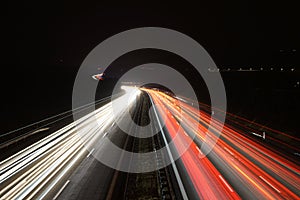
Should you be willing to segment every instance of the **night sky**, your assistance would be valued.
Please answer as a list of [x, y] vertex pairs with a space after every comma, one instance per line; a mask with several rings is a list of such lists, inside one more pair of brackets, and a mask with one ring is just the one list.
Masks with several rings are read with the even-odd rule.
[[2, 109], [1, 113], [2, 129], [1, 133], [61, 112], [71, 108], [71, 100], [72, 88], [78, 68], [83, 60], [92, 49], [105, 39], [115, 34], [128, 29], [147, 26], [155, 26], [169, 28], [185, 33], [199, 42], [209, 53], [219, 67], [227, 67], [236, 68], [254, 66], [272, 66], [276, 67], [287, 66], [300, 70], [299, 53], [300, 49], [299, 12], [296, 4], [289, 4], [286, 0], [279, 3], [270, 1], [263, 4], [252, 1], [219, 2], [200, 1], [199, 5], [182, 2], [178, 4], [174, 3], [154, 3], [150, 1], [137, 4], [119, 4], [111, 5], [101, 2], [95, 4], [84, 1], [75, 3], [71, 2], [47, 3], [42, 2], [38, 3], [10, 3], [3, 7], [5, 11], [2, 15], [2, 41], [1, 90]]

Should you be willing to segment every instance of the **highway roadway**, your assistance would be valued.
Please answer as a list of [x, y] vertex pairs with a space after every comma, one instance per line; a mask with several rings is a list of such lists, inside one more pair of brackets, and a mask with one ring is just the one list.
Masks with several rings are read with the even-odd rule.
[[[149, 100], [141, 100], [144, 98], [150, 98], [146, 95], [139, 95], [139, 90], [133, 89], [133, 90], [114, 100], [118, 105], [122, 105], [116, 114], [112, 109], [112, 102], [105, 105], [91, 113], [75, 121], [2, 161], [1, 160], [0, 183], [1, 183], [0, 194], [1, 199], [120, 199], [135, 196], [138, 194], [132, 194], [132, 191], [140, 191], [140, 196], [155, 196], [159, 199], [163, 197], [168, 198], [176, 198], [180, 199], [181, 194], [175, 191], [177, 187], [175, 183], [170, 182], [171, 169], [167, 167], [154, 172], [141, 173], [137, 176], [133, 173], [122, 172], [111, 168], [98, 161], [94, 155], [110, 153], [106, 145], [104, 138], [108, 138], [116, 145], [128, 151], [145, 151], [144, 144], [148, 145], [148, 151], [153, 151], [154, 145], [157, 149], [160, 139], [156, 135], [147, 142], [139, 146], [140, 141], [136, 138], [125, 134], [116, 124], [114, 120], [126, 120], [122, 117], [125, 110], [132, 107], [133, 112], [133, 117], [136, 122], [143, 120], [147, 114], [150, 104]], [[127, 162], [122, 160], [122, 154], [112, 159], [116, 162]], [[135, 100], [128, 104], [128, 95]], [[145, 180], [140, 183], [134, 179], [138, 178]], [[159, 183], [164, 179], [167, 181], [162, 184]], [[140, 185], [134, 187], [131, 185], [136, 183]], [[133, 125], [128, 122], [130, 128]], [[150, 186], [146, 185], [150, 182]]]
[[[193, 107], [192, 100], [182, 97], [174, 97], [161, 91], [143, 88], [127, 87], [126, 93], [112, 100], [119, 105], [116, 113], [112, 109], [113, 102], [108, 103], [77, 120], [51, 133], [20, 151], [1, 161], [0, 178], [0, 199], [136, 199], [140, 198], [151, 199], [300, 199], [300, 177], [299, 160], [290, 152], [299, 152], [299, 139], [250, 121], [246, 119], [200, 103], [200, 110]], [[139, 173], [122, 172], [111, 168], [97, 160], [97, 155], [110, 155], [109, 149], [106, 143], [107, 139], [126, 151], [139, 153], [158, 150], [173, 140], [173, 145], [168, 148], [168, 155], [157, 155], [155, 160], [148, 160], [149, 164], [165, 162], [162, 157], [174, 158], [185, 147], [184, 152], [176, 162], [153, 172]], [[144, 125], [148, 124], [150, 118], [162, 126], [160, 132], [150, 138], [142, 139], [128, 135], [119, 128], [115, 120], [123, 121], [131, 131], [135, 131], [133, 123]], [[117, 165], [128, 161], [121, 155], [111, 157]], [[123, 116], [127, 109], [131, 110], [133, 122], [129, 122]], [[223, 127], [217, 116], [227, 114], [227, 121]], [[148, 114], [148, 109], [154, 105], [154, 112]], [[128, 95], [132, 101], [127, 103]], [[141, 165], [148, 165], [144, 161]], [[129, 162], [128, 167], [133, 164]]]

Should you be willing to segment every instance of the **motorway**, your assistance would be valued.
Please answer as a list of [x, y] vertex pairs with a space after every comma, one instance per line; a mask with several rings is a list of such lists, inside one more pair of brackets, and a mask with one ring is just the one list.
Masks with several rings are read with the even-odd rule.
[[[194, 107], [192, 100], [182, 97], [178, 98], [157, 90], [142, 88], [127, 87], [124, 94], [77, 120], [51, 133], [0, 162], [0, 199], [9, 199], [300, 199], [300, 176], [299, 161], [293, 153], [300, 152], [299, 146], [300, 140], [279, 131], [266, 127], [230, 113], [226, 113], [228, 119], [224, 125], [218, 120], [218, 116], [225, 115], [224, 111], [200, 103], [200, 111]], [[98, 161], [99, 155], [109, 155], [117, 167], [123, 163], [128, 163], [128, 169], [132, 165], [138, 165], [142, 168], [147, 165], [163, 163], [184, 151], [178, 160], [155, 171], [140, 173], [133, 173], [116, 170]], [[126, 124], [129, 130], [135, 132], [134, 123], [143, 126], [149, 123], [149, 119], [153, 120], [158, 124], [164, 124], [160, 131], [152, 137], [142, 139], [138, 137], [139, 132], [135, 133], [136, 137], [130, 136], [118, 127], [116, 120]], [[122, 154], [116, 155], [109, 151], [108, 139], [117, 146], [129, 152], [156, 152], [156, 159], [138, 163], [132, 163]], [[172, 141], [174, 142], [170, 147], [167, 154], [161, 155], [158, 150]], [[123, 116], [129, 109], [132, 114], [133, 121], [129, 121]], [[112, 106], [115, 102], [118, 106], [118, 111], [113, 111]], [[148, 113], [150, 106], [154, 107], [154, 113]]]

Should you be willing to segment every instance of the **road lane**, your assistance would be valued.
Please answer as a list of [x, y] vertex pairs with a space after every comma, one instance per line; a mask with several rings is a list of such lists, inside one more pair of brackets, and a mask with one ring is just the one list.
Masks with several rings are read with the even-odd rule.
[[[128, 103], [124, 95], [113, 100], [117, 102], [119, 108], [115, 113], [112, 109], [112, 102], [108, 103], [95, 111], [60, 129], [0, 162], [0, 199], [24, 199], [28, 198], [41, 199], [108, 199], [112, 198], [125, 199], [142, 196], [141, 192], [146, 186], [146, 177], [151, 177], [148, 182], [154, 185], [152, 195], [157, 198], [168, 197], [200, 199], [300, 199], [300, 170], [297, 162], [293, 163], [293, 157], [284, 155], [290, 151], [277, 152], [280, 150], [271, 143], [265, 143], [250, 135], [248, 132], [262, 130], [259, 123], [247, 128], [246, 119], [230, 115], [228, 124], [222, 125], [218, 120], [218, 116], [224, 112], [202, 105], [203, 110], [197, 110], [184, 98], [175, 98], [161, 91], [142, 88], [142, 91], [147, 92], [150, 98], [145, 98], [145, 94], [134, 96], [133, 100]], [[169, 147], [169, 154], [164, 156], [172, 157], [187, 147], [181, 158], [167, 167], [149, 174], [135, 174], [116, 171], [99, 162], [95, 157], [107, 154], [107, 138], [121, 148], [132, 152], [156, 151], [176, 137], [174, 145]], [[156, 120], [160, 125], [165, 119], [165, 126], [161, 125], [161, 132], [149, 140], [142, 140], [124, 133], [118, 126], [115, 120], [123, 120], [136, 135], [141, 134], [134, 129], [133, 122], [127, 122], [124, 113], [129, 108], [134, 108], [133, 119], [138, 124], [142, 122], [151, 105], [155, 106], [155, 115], [151, 114], [151, 118]], [[274, 135], [276, 133], [285, 136], [285, 134], [269, 128], [262, 129], [272, 131], [273, 135], [268, 136], [272, 141], [294, 150], [299, 149]], [[112, 159], [117, 163], [122, 161], [122, 155], [113, 155]], [[213, 147], [211, 152], [206, 156], [206, 150], [203, 146]], [[161, 155], [157, 154], [157, 160], [152, 162], [162, 162]], [[145, 180], [144, 184], [137, 179]], [[145, 188], [144, 195], [148, 194]], [[210, 123], [212, 127], [208, 129]]]

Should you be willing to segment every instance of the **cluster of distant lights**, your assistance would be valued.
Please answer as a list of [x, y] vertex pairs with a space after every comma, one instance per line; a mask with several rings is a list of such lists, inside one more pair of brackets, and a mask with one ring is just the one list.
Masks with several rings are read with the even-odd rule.
[[[224, 67], [222, 68], [221, 69], [217, 67], [218, 68], [213, 67], [209, 67], [208, 70], [210, 72], [220, 72], [237, 71], [273, 71], [288, 72], [292, 72], [299, 71], [292, 67], [280, 67], [282, 68], [277, 67], [273, 68], [275, 67], [257, 67], [251, 68], [253, 67], [245, 68], [233, 68], [235, 69], [227, 68]], [[282, 53], [294, 53], [298, 50], [294, 49], [280, 49], [279, 52]], [[277, 70], [278, 69], [280, 70]]]
[[[233, 69], [229, 68], [221, 68], [223, 69], [217, 68], [208, 68], [208, 71], [211, 72], [220, 72], [237, 71], [242, 71], [240, 72], [245, 71], [278, 71], [276, 67], [276, 69], [272, 67], [270, 68], [262, 68], [264, 67], [259, 68], [255, 68], [249, 67], [251, 68], [237, 68]], [[279, 71], [282, 72], [296, 72], [296, 69], [294, 68], [280, 68]]]
[[[243, 72], [247, 72], [251, 71], [254, 72], [261, 71], [265, 71], [288, 72], [299, 72], [299, 70], [297, 70], [294, 68], [281, 68], [278, 70], [272, 67], [270, 68], [265, 68], [261, 67], [259, 68], [255, 68], [249, 67], [251, 68], [234, 68], [236, 69], [226, 68], [221, 69], [219, 68], [208, 68], [208, 71], [211, 72], [227, 72], [234, 71]], [[299, 88], [300, 87], [300, 83], [298, 80], [294, 86], [295, 88]]]

